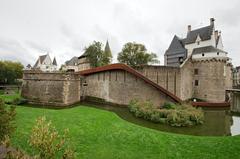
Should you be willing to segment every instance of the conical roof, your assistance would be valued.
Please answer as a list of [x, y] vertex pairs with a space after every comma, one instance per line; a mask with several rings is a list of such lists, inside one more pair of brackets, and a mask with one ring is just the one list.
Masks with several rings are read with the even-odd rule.
[[107, 41], [105, 46], [105, 50], [104, 50], [106, 55], [109, 57], [112, 57], [112, 53], [110, 48], [108, 40]]
[[53, 61], [53, 65], [56, 65], [57, 66], [56, 58], [54, 57]]

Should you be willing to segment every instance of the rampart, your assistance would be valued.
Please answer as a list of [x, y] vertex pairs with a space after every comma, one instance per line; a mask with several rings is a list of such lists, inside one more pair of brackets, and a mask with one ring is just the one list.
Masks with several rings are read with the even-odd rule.
[[70, 105], [80, 101], [81, 86], [80, 81], [80, 75], [73, 74], [69, 73], [68, 74], [62, 73], [45, 73], [39, 72], [25, 71], [24, 74], [23, 78], [22, 95], [24, 98], [28, 99], [30, 103], [39, 104], [46, 104], [50, 105], [61, 106]]

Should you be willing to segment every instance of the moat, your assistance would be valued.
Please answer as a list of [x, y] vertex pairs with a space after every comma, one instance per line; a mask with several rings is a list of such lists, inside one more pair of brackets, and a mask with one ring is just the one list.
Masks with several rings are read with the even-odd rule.
[[167, 125], [150, 122], [143, 119], [137, 118], [130, 113], [128, 109], [129, 108], [104, 105], [98, 105], [94, 104], [84, 103], [84, 105], [85, 105], [96, 108], [110, 111], [114, 112], [120, 117], [125, 120], [135, 124], [138, 125], [149, 128], [157, 130], [164, 132], [168, 132], [173, 133], [190, 135], [203, 136], [232, 136], [239, 135], [240, 133], [240, 116], [235, 116], [231, 114], [229, 110], [225, 109], [204, 109], [205, 116], [205, 120], [204, 124], [191, 127], [174, 127]]

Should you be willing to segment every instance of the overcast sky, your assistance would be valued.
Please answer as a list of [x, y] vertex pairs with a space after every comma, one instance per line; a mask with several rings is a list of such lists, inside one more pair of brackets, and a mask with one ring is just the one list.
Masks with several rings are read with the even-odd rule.
[[105, 44], [108, 39], [116, 62], [117, 54], [125, 43], [134, 41], [145, 44], [148, 50], [157, 54], [162, 65], [165, 50], [167, 49], [172, 39], [175, 34], [181, 37], [186, 36], [187, 29], [187, 25], [191, 24], [193, 29], [203, 26], [209, 25], [209, 19], [213, 16], [216, 20], [216, 29], [221, 30], [223, 39], [224, 48], [229, 53], [229, 57], [232, 58], [234, 65], [240, 65], [240, 44], [239, 40], [240, 34], [240, 0], [202, 0], [200, 1], [190, 0], [102, 0], [0, 0], [0, 60], [14, 60], [22, 62], [25, 65], [29, 63], [33, 66], [38, 56], [49, 52], [52, 58], [56, 56], [57, 61], [60, 65], [72, 57], [81, 55], [85, 46], [89, 45], [93, 40], [100, 41]]

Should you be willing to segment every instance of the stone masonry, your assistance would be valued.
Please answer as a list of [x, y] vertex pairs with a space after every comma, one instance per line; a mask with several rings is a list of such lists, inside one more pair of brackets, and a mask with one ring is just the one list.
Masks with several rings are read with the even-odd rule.
[[30, 103], [39, 104], [45, 104], [50, 105], [61, 106], [70, 105], [80, 101], [80, 94], [81, 90], [80, 79], [79, 75], [77, 75], [69, 73], [68, 74], [62, 73], [46, 73], [29, 71], [25, 71], [23, 78], [22, 96], [27, 99], [28, 99]]

